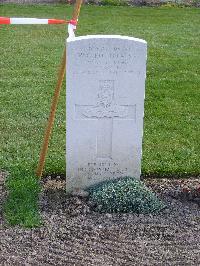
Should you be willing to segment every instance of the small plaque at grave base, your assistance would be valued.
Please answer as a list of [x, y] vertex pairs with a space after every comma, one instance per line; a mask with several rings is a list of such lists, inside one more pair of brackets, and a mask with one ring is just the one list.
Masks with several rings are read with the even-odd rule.
[[66, 73], [67, 81], [67, 115], [66, 126], [67, 130], [66, 137], [67, 191], [71, 191], [75, 188], [86, 188], [91, 185], [107, 180], [125, 176], [131, 176], [140, 179], [141, 167], [144, 103], [146, 68], [147, 45], [144, 40], [129, 37], [110, 35], [96, 35], [90, 36], [77, 37], [67, 41], [67, 69]]

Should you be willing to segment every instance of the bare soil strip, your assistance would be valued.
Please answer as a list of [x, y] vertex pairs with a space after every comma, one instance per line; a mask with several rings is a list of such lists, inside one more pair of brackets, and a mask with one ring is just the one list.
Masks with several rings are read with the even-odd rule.
[[[191, 189], [200, 185], [199, 179], [188, 179], [180, 182], [180, 180], [145, 180], [145, 183], [158, 193], [159, 197], [163, 198], [168, 207], [161, 214], [157, 215], [113, 214], [99, 214], [92, 211], [86, 200], [76, 197], [66, 197], [64, 189], [64, 182], [58, 180], [44, 183], [44, 189], [40, 201], [41, 211], [44, 221], [44, 226], [36, 229], [24, 229], [17, 227], [9, 227], [4, 220], [2, 214], [2, 205], [0, 205], [0, 265], [90, 265], [101, 266], [118, 265], [200, 265], [200, 208], [198, 195], [189, 196], [188, 191], [182, 188]], [[0, 202], [2, 202], [6, 195], [1, 177], [0, 188]]]

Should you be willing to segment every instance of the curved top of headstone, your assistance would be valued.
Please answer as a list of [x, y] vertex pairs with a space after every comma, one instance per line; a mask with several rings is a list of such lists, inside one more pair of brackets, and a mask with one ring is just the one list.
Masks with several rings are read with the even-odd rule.
[[147, 44], [147, 42], [145, 40], [137, 38], [127, 36], [117, 35], [87, 35], [85, 36], [81, 36], [73, 38], [71, 38], [67, 39], [67, 42], [71, 42], [83, 40], [92, 39], [106, 39], [111, 38], [109, 39], [114, 39], [129, 40], [141, 43]]

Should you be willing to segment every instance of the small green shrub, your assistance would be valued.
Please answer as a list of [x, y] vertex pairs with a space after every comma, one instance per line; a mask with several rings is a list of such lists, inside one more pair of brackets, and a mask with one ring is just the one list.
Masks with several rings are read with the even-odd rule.
[[142, 182], [130, 177], [126, 177], [111, 181], [103, 182], [88, 189], [90, 193], [90, 200], [97, 205], [97, 209], [101, 212], [114, 213], [140, 213], [145, 214], [158, 212], [164, 208], [164, 204], [157, 198], [155, 194], [146, 187]]
[[127, 6], [128, 5], [127, 1], [121, 0], [102, 0], [100, 3], [100, 4], [106, 6], [104, 5], [113, 6]]

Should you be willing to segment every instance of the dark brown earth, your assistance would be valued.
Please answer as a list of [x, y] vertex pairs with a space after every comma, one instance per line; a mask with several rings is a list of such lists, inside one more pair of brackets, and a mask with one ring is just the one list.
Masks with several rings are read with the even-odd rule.
[[[105, 214], [99, 214], [92, 211], [86, 200], [76, 197], [66, 197], [64, 189], [64, 182], [58, 178], [55, 180], [49, 180], [43, 184], [44, 190], [41, 196], [40, 203], [42, 216], [44, 220], [44, 226], [36, 229], [23, 229], [19, 227], [9, 227], [4, 220], [2, 216], [2, 207], [0, 204], [0, 265], [85, 265], [105, 266], [116, 265], [186, 265], [200, 265], [200, 204], [198, 190], [200, 183], [199, 179], [176, 180], [170, 181], [166, 179], [159, 180], [153, 179], [148, 179], [144, 181], [151, 188], [162, 198], [168, 207], [159, 215]], [[0, 178], [0, 203], [6, 197], [5, 190], [3, 186], [3, 182], [5, 175], [1, 173]]]

